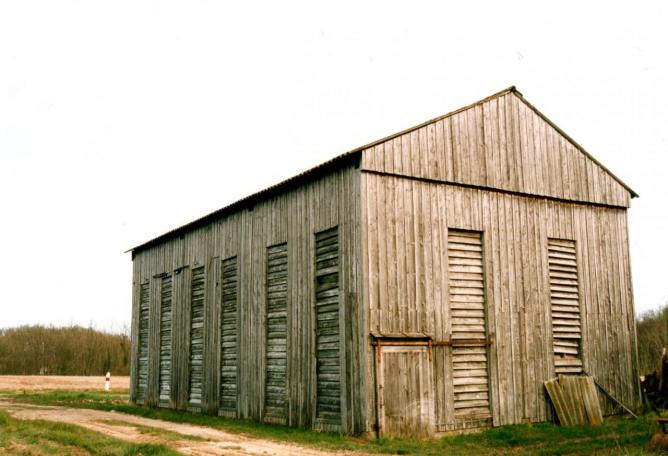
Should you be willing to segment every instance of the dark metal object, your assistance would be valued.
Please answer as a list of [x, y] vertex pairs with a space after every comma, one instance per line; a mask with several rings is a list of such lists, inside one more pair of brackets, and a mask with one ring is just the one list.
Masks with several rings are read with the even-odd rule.
[[594, 376], [583, 369], [584, 374], [591, 377], [594, 381], [597, 387], [607, 396], [614, 402], [621, 406], [625, 411], [635, 418], [638, 416], [635, 414], [627, 407], [616, 398], [610, 393], [598, 382]]

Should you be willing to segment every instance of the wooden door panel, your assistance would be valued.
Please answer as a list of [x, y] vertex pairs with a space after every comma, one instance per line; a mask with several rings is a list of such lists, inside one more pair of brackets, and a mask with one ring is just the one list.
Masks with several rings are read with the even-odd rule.
[[381, 436], [412, 436], [421, 437], [433, 435], [435, 428], [434, 424], [433, 387], [432, 367], [427, 347], [392, 346], [382, 348], [379, 377], [381, 398], [380, 431]]

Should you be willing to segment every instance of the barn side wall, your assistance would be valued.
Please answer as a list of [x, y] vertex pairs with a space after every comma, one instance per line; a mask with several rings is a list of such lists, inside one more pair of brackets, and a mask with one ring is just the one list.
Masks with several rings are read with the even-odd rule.
[[[139, 286], [143, 283], [151, 283], [151, 292], [148, 389], [145, 403], [158, 407], [159, 313], [159, 282], [161, 274], [173, 274], [172, 387], [169, 408], [192, 409], [188, 404], [191, 279], [192, 269], [203, 266], [206, 272], [204, 338], [204, 365], [201, 412], [217, 414], [219, 403], [221, 351], [220, 347], [221, 291], [222, 261], [236, 256], [238, 265], [237, 388], [237, 407], [231, 416], [259, 421], [265, 420], [265, 380], [266, 372], [267, 247], [287, 242], [288, 261], [287, 313], [287, 425], [354, 433], [366, 430], [367, 401], [362, 399], [366, 391], [364, 345], [364, 313], [362, 309], [359, 208], [360, 172], [353, 164], [327, 175], [228, 215], [219, 220], [137, 253], [134, 257], [132, 339], [133, 343], [131, 399], [137, 401], [138, 331]], [[340, 426], [318, 425], [315, 419], [316, 388], [315, 241], [315, 233], [338, 226], [339, 240], [339, 289], [341, 416]]]
[[[482, 233], [484, 267], [487, 335], [493, 342], [489, 349], [489, 382], [492, 425], [501, 425], [549, 420], [552, 413], [542, 382], [554, 377], [547, 238], [574, 240], [576, 245], [582, 321], [582, 354], [584, 366], [609, 392], [631, 407], [639, 406], [639, 393], [626, 209], [607, 206], [575, 203], [453, 185], [431, 181], [380, 174], [362, 170], [362, 216], [364, 260], [364, 299], [367, 304], [368, 333], [384, 335], [426, 335], [434, 340], [448, 340], [451, 335], [448, 295], [448, 229], [469, 230]], [[430, 391], [423, 394], [433, 403], [425, 405], [419, 413], [430, 416], [436, 431], [453, 430], [452, 367], [451, 348], [434, 346], [430, 361]], [[373, 414], [368, 428], [373, 429], [378, 404], [375, 391], [378, 355], [369, 335], [366, 341], [369, 384], [369, 408]], [[613, 412], [612, 404], [602, 399], [606, 413]], [[414, 409], [406, 403], [407, 414]], [[425, 388], [424, 383], [411, 388]]]

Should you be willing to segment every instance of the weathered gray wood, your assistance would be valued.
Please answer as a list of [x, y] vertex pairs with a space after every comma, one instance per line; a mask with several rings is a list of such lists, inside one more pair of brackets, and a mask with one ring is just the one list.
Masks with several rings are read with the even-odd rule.
[[190, 333], [190, 304], [192, 296], [191, 285], [191, 270], [187, 267], [176, 269], [173, 279], [173, 355], [173, 388], [172, 395], [174, 408], [181, 410], [186, 410], [188, 406], [189, 393]]
[[288, 292], [288, 247], [287, 242], [267, 248], [267, 259], [266, 284], [267, 289], [266, 328], [266, 349], [265, 399], [264, 422], [285, 424], [287, 417], [287, 354], [288, 310], [287, 306]]
[[[571, 337], [581, 337], [581, 361], [558, 367], [571, 372], [587, 367], [629, 404], [638, 404], [635, 361], [632, 310], [625, 213], [623, 208], [571, 204], [416, 180], [376, 174], [363, 171], [362, 177], [366, 194], [362, 226], [366, 233], [365, 295], [370, 313], [370, 333], [430, 333], [431, 329], [411, 316], [420, 313], [440, 318], [443, 312], [436, 281], [426, 282], [433, 290], [415, 301], [415, 288], [397, 288], [380, 301], [380, 288], [390, 286], [380, 281], [381, 270], [393, 268], [386, 252], [382, 263], [378, 250], [390, 244], [397, 260], [409, 265], [419, 263], [422, 270], [432, 268], [425, 257], [417, 255], [414, 245], [421, 245], [424, 251], [437, 250], [438, 223], [434, 223], [429, 214], [436, 211], [442, 214], [439, 222], [448, 226], [484, 232], [484, 268], [474, 264], [471, 249], [461, 250], [461, 257], [452, 262], [449, 279], [440, 286], [449, 286], [450, 279], [457, 295], [449, 299], [449, 324], [456, 321], [466, 326], [482, 314], [486, 297], [490, 309], [489, 335], [494, 341], [489, 353], [490, 405], [495, 424], [548, 420], [551, 416], [551, 408], [545, 398], [543, 382], [555, 375], [554, 347], [551, 337], [553, 322], [564, 329], [556, 347], [565, 353], [577, 349]], [[577, 274], [563, 268], [573, 269], [574, 263], [557, 256], [550, 261], [548, 239], [575, 239]], [[379, 208], [378, 201], [392, 202], [406, 194], [407, 188], [440, 194], [434, 201], [411, 207], [388, 203]], [[435, 383], [453, 377], [452, 360], [435, 355]], [[577, 277], [582, 307], [580, 326], [569, 324], [565, 314], [572, 314], [578, 294], [568, 288]], [[447, 431], [444, 417], [455, 414], [453, 405], [443, 398], [438, 401], [438, 429]], [[465, 280], [482, 277], [488, 272], [483, 295], [475, 291], [463, 293], [477, 288], [466, 285]], [[392, 230], [387, 220], [401, 220], [413, 234]], [[431, 238], [420, 234], [410, 219], [431, 230]], [[381, 245], [377, 241], [381, 230], [390, 238]], [[604, 399], [605, 412], [610, 413], [615, 408]], [[414, 277], [408, 273], [404, 283], [414, 283]], [[551, 297], [550, 270], [555, 288]], [[610, 369], [610, 358], [615, 359], [615, 369]], [[446, 382], [442, 387], [448, 392], [453, 390]], [[448, 338], [434, 331], [436, 337]], [[440, 199], [445, 207], [439, 209]]]
[[238, 269], [237, 256], [223, 260], [222, 271], [222, 300], [220, 350], [221, 361], [220, 384], [220, 414], [229, 417], [236, 417], [237, 413], [238, 379], [238, 313], [237, 309], [238, 301]]
[[[484, 275], [477, 270], [483, 271], [483, 250], [482, 233], [449, 229], [448, 234], [447, 253], [449, 269], [449, 279], [448, 283], [451, 321], [451, 339], [455, 342], [462, 339], [476, 340], [480, 341], [487, 340]], [[454, 413], [446, 418], [445, 430], [453, 430], [462, 426], [462, 420], [466, 421], [474, 419], [485, 426], [484, 420], [491, 417], [489, 396], [488, 351], [487, 347], [469, 347], [455, 346], [451, 348], [453, 377], [451, 390]], [[476, 273], [462, 268], [462, 263], [476, 268]], [[469, 297], [476, 297], [476, 302], [468, 301]]]
[[547, 244], [549, 269], [553, 346], [555, 369], [556, 374], [577, 374], [583, 372], [583, 366], [581, 358], [581, 318], [578, 270], [577, 266], [576, 245], [572, 240], [557, 239], [549, 238]]
[[148, 386], [148, 358], [149, 354], [148, 350], [149, 328], [149, 283], [144, 283], [140, 285], [139, 316], [139, 321], [138, 344], [139, 349], [138, 362], [137, 401], [139, 403], [145, 402]]
[[417, 437], [432, 436], [435, 430], [434, 403], [434, 396], [432, 380], [432, 363], [429, 359], [428, 347], [412, 347], [390, 346], [382, 348], [382, 360], [381, 364], [382, 372], [380, 391], [382, 395], [381, 437], [401, 435]]
[[573, 426], [586, 424], [595, 425], [600, 425], [603, 419], [598, 398], [595, 384], [593, 378], [588, 376], [575, 376], [559, 375], [559, 379], [553, 379], [545, 382], [545, 387], [557, 413], [560, 423], [565, 426]]
[[[159, 396], [160, 358], [159, 354], [160, 338], [160, 307], [161, 303], [160, 288], [161, 281], [159, 276], [154, 276], [149, 279], [149, 285], [148, 342], [148, 373], [147, 388], [145, 404], [151, 407], [157, 407], [159, 402]], [[162, 261], [156, 265], [156, 270], [162, 270], [163, 266]]]
[[204, 413], [216, 415], [219, 411], [220, 369], [219, 365], [220, 361], [220, 318], [219, 314], [221, 306], [221, 262], [218, 256], [214, 256], [209, 259], [205, 268], [206, 277], [205, 282], [205, 293], [203, 347], [204, 345], [202, 371], [202, 399], [201, 408]]
[[160, 360], [160, 377], [159, 381], [160, 385], [159, 398], [160, 405], [167, 406], [171, 405], [172, 365], [172, 275], [167, 275], [161, 279], [161, 295], [160, 318], [160, 348], [159, 352]]
[[[515, 90], [508, 90], [451, 113], [378, 142], [367, 148], [362, 161], [363, 169], [424, 178], [457, 184], [471, 185], [541, 196], [545, 196], [580, 202], [591, 202], [622, 207], [629, 207], [631, 194], [629, 189]], [[388, 145], [397, 144], [397, 139], [400, 144], [410, 144], [408, 154], [398, 161], [389, 159]]]
[[[317, 390], [315, 327], [315, 245], [314, 233], [339, 225], [341, 273], [339, 277], [340, 301], [339, 318], [345, 330], [340, 331], [341, 344], [347, 348], [339, 350], [341, 373], [355, 379], [350, 381], [340, 379], [341, 418], [339, 424], [328, 424], [322, 429], [347, 432], [363, 432], [368, 424], [364, 390], [366, 383], [364, 352], [364, 307], [360, 305], [361, 287], [361, 266], [359, 262], [359, 220], [354, 208], [359, 206], [359, 172], [352, 166], [252, 208], [241, 210], [212, 224], [184, 234], [183, 240], [176, 238], [135, 255], [136, 276], [161, 274], [183, 266], [183, 273], [174, 276], [174, 294], [178, 286], [185, 289], [181, 304], [174, 300], [175, 314], [182, 322], [174, 331], [174, 359], [173, 374], [177, 383], [182, 382], [184, 386], [172, 388], [176, 407], [204, 411], [203, 398], [217, 396], [220, 414], [226, 414], [222, 402], [224, 398], [224, 327], [216, 328], [219, 362], [206, 363], [200, 405], [190, 405], [191, 368], [192, 288], [190, 283], [192, 272], [203, 265], [212, 266], [211, 259], [237, 257], [237, 308], [236, 343], [241, 362], [236, 365], [236, 408], [228, 416], [258, 420], [263, 419], [267, 352], [265, 341], [266, 286], [262, 277], [267, 268], [266, 247], [286, 240], [296, 248], [288, 250], [288, 266], [291, 271], [288, 298], [288, 321], [292, 321], [287, 336], [287, 347], [300, 347], [287, 353], [287, 425], [313, 427]], [[224, 309], [214, 322], [214, 313], [206, 297], [206, 327], [223, 325]], [[203, 355], [208, 360], [214, 352], [208, 340]], [[214, 282], [213, 273], [206, 271], [206, 289]], [[360, 319], [352, 324], [346, 316], [350, 311]], [[182, 355], [186, 364], [177, 368], [177, 358]], [[212, 396], [212, 385], [220, 384], [218, 393]], [[214, 381], [207, 369], [216, 371]], [[197, 307], [197, 295], [193, 303]]]
[[200, 411], [202, 404], [204, 367], [204, 325], [205, 303], [205, 285], [206, 279], [204, 266], [192, 269], [191, 290], [190, 344], [189, 375], [189, 407]]
[[317, 400], [314, 425], [317, 429], [332, 430], [341, 426], [341, 373], [340, 328], [339, 312], [340, 306], [339, 273], [340, 264], [338, 227], [315, 234], [315, 290], [317, 381]]

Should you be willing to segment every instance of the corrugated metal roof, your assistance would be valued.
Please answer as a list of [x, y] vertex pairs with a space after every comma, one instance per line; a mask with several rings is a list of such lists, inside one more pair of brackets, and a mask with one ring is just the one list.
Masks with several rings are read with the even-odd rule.
[[611, 172], [555, 124], [525, 99], [515, 86], [511, 86], [498, 92], [458, 109], [356, 148], [331, 159], [279, 183], [243, 198], [231, 204], [184, 225], [180, 226], [146, 242], [129, 249], [124, 253], [138, 251], [172, 238], [184, 232], [211, 222], [223, 216], [240, 208], [252, 206], [257, 202], [274, 194], [279, 193], [299, 185], [302, 183], [357, 161], [362, 151], [369, 148], [418, 129], [466, 110], [495, 98], [512, 92], [519, 96], [521, 100], [583, 153], [609, 174], [635, 198], [638, 194]]
[[251, 207], [257, 202], [262, 199], [295, 187], [306, 181], [340, 168], [350, 163], [355, 162], [362, 149], [355, 149], [318, 165], [286, 180], [236, 201], [224, 207], [186, 224], [178, 227], [144, 243], [127, 250], [125, 253], [141, 250], [176, 236], [184, 232], [206, 224], [218, 219], [224, 215], [244, 207]]

